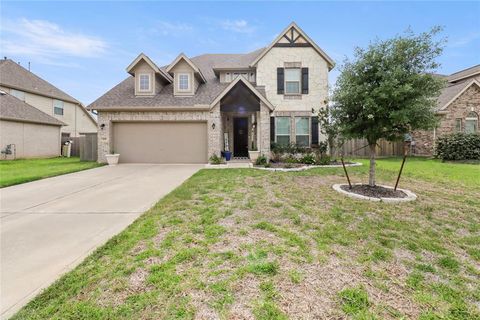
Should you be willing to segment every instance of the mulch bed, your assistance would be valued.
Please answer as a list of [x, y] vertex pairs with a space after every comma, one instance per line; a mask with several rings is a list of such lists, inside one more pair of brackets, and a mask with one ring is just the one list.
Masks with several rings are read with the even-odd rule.
[[351, 190], [348, 185], [341, 185], [341, 189], [345, 191], [369, 197], [382, 198], [406, 198], [407, 194], [399, 190], [395, 191], [391, 189], [379, 186], [374, 186], [374, 187], [367, 185], [353, 185]]

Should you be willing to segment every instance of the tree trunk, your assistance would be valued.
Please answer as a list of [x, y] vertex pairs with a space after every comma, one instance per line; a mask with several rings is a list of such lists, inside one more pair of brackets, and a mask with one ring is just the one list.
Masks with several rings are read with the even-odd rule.
[[376, 143], [371, 143], [369, 144], [370, 152], [370, 160], [369, 179], [369, 186], [375, 186], [376, 182], [375, 183], [376, 165], [375, 157], [376, 153]]

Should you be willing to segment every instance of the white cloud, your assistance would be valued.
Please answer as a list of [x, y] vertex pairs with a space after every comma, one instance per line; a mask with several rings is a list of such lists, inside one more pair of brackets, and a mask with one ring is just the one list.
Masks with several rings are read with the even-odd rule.
[[255, 27], [250, 25], [246, 20], [240, 19], [238, 20], [224, 20], [220, 21], [220, 25], [224, 30], [233, 31], [239, 33], [251, 33], [255, 31]]
[[44, 60], [51, 60], [65, 56], [80, 57], [96, 57], [105, 53], [108, 46], [107, 43], [100, 38], [66, 30], [54, 23], [44, 20], [29, 20], [25, 18], [16, 21], [7, 20], [2, 22], [1, 35], [1, 51], [6, 55], [24, 56], [31, 58], [36, 58]]
[[149, 29], [150, 32], [156, 34], [160, 34], [166, 36], [171, 36], [169, 35], [177, 36], [181, 35], [187, 32], [191, 32], [194, 28], [190, 25], [185, 23], [174, 22], [162, 21], [157, 21], [154, 26]]
[[472, 32], [462, 37], [455, 39], [450, 45], [450, 47], [462, 47], [466, 46], [475, 41], [480, 39], [480, 32]]

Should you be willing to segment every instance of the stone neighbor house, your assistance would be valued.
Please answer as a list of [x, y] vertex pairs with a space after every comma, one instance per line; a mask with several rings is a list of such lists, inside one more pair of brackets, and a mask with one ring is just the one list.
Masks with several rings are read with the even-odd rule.
[[[11, 60], [6, 58], [0, 61], [0, 90], [9, 94], [63, 123], [61, 130], [62, 136], [76, 137], [83, 133], [94, 133], [98, 130], [96, 120], [92, 114], [86, 110], [84, 106], [79, 101], [43, 79]], [[6, 146], [1, 145], [2, 149]]]
[[98, 162], [106, 162], [105, 154], [120, 153], [120, 162], [181, 163], [206, 163], [211, 155], [220, 155], [223, 150], [232, 151], [234, 157], [247, 158], [249, 149], [258, 149], [265, 157], [269, 155], [271, 142], [284, 143], [295, 143], [306, 146], [316, 145], [321, 138], [317, 122], [314, 116], [320, 108], [325, 108], [327, 103], [328, 73], [334, 66], [334, 61], [306, 34], [293, 22], [267, 47], [245, 54], [206, 54], [190, 58], [182, 53], [169, 66], [159, 67], [143, 52], [126, 69], [130, 76], [88, 106], [88, 110], [96, 110], [98, 114]]
[[479, 127], [480, 105], [480, 64], [452, 74], [448, 76], [444, 75], [437, 75], [447, 80], [447, 85], [442, 91], [437, 100], [436, 112], [439, 118], [439, 123], [436, 129], [429, 131], [415, 131], [412, 135], [415, 146], [412, 151], [417, 155], [434, 155], [435, 140], [442, 135], [458, 132], [464, 132], [469, 133], [480, 132]]

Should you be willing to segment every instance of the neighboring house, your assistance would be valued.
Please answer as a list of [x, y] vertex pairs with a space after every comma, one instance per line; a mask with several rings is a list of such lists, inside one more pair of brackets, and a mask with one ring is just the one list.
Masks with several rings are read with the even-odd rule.
[[0, 89], [19, 99], [66, 124], [61, 130], [63, 136], [67, 136], [76, 137], [83, 133], [93, 133], [97, 131], [97, 124], [95, 119], [92, 114], [85, 109], [80, 102], [51, 84], [32, 73], [10, 59], [0, 60]]
[[88, 109], [98, 111], [99, 136], [98, 161], [105, 162], [105, 155], [111, 152], [120, 153], [120, 162], [185, 163], [206, 163], [211, 155], [218, 155], [228, 147], [235, 157], [247, 157], [249, 148], [257, 149], [263, 154], [269, 157], [271, 141], [283, 144], [296, 143], [305, 147], [318, 144], [320, 132], [315, 117], [319, 109], [326, 107], [328, 90], [328, 73], [334, 66], [334, 61], [293, 22], [268, 46], [246, 54], [206, 54], [191, 58], [181, 53], [169, 66], [159, 67], [148, 57], [142, 53], [126, 69], [131, 76], [113, 88], [90, 105]]
[[[61, 141], [61, 127], [66, 124], [9, 94], [0, 90], [0, 141], [1, 151], [0, 160], [20, 158], [31, 158], [54, 157], [60, 155]], [[7, 145], [11, 153], [7, 153]]]
[[434, 130], [428, 131], [417, 131], [412, 134], [415, 144], [413, 153], [419, 155], [434, 155], [435, 140], [442, 135], [458, 132], [474, 133], [479, 132], [480, 100], [480, 64], [476, 66], [457, 72], [448, 76], [438, 75], [447, 81], [447, 85], [442, 91], [437, 100], [437, 106], [435, 111], [439, 118], [439, 124]]

